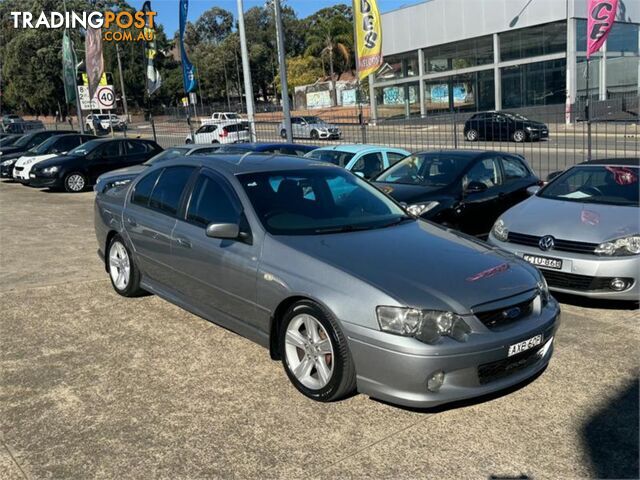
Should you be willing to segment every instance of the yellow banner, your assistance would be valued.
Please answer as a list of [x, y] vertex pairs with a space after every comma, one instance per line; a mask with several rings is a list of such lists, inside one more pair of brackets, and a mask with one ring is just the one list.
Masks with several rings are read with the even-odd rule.
[[382, 36], [380, 16], [376, 0], [353, 0], [354, 8], [354, 14], [357, 55], [356, 59], [358, 75], [361, 80], [373, 73], [382, 65]]

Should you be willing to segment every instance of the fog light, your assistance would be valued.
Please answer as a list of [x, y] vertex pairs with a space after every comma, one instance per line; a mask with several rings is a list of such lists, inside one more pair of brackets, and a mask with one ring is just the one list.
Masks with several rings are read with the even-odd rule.
[[610, 288], [615, 291], [620, 291], [624, 290], [627, 286], [627, 285], [626, 281], [620, 278], [614, 278], [610, 283]]
[[427, 381], [427, 389], [432, 392], [438, 392], [441, 387], [444, 381], [445, 374], [441, 371], [437, 371], [430, 376]]

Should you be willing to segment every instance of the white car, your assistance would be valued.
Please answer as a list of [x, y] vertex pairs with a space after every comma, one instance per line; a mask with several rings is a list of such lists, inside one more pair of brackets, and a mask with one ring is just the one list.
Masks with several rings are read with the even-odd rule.
[[214, 112], [211, 117], [211, 122], [214, 123], [224, 122], [231, 121], [239, 121], [243, 118], [238, 114], [234, 112]]
[[194, 132], [195, 141], [190, 134], [185, 139], [186, 144], [195, 143], [199, 144], [208, 143], [215, 143], [224, 144], [250, 142], [250, 131], [248, 122], [243, 121], [241, 122], [228, 122], [217, 124], [204, 124]]
[[65, 154], [69, 151], [85, 142], [96, 138], [95, 136], [78, 134], [66, 134], [53, 136], [26, 152], [15, 162], [12, 173], [13, 179], [21, 183], [25, 184], [29, 183], [29, 174], [34, 165], [40, 162], [47, 160], [56, 156]]
[[110, 130], [111, 126], [116, 130], [123, 129], [126, 124], [118, 115], [114, 114], [89, 114], [85, 119], [85, 127], [90, 130], [93, 130], [93, 125], [94, 118], [97, 118], [100, 122], [101, 127], [105, 130]]

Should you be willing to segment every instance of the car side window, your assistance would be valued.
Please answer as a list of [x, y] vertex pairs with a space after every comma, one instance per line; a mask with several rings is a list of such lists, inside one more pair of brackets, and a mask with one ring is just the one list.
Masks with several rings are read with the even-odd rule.
[[354, 173], [361, 173], [364, 178], [368, 179], [373, 177], [383, 170], [383, 160], [381, 152], [374, 152], [372, 153], [366, 154], [357, 160], [351, 171]]
[[240, 209], [237, 202], [233, 199], [228, 188], [227, 188], [219, 181], [208, 175], [202, 174], [197, 179], [191, 195], [187, 212], [186, 220], [191, 223], [204, 227], [212, 223], [234, 223], [238, 221], [240, 216]]
[[529, 171], [522, 162], [518, 159], [511, 157], [502, 157], [502, 162], [506, 181], [520, 179], [525, 178], [529, 175]]
[[387, 156], [389, 164], [389, 166], [393, 166], [394, 165], [407, 156], [405, 155], [400, 153], [394, 152], [387, 152]]
[[182, 166], [166, 167], [159, 178], [154, 187], [149, 200], [149, 207], [172, 216], [177, 214], [181, 198], [185, 187], [195, 167]]
[[99, 150], [96, 152], [98, 157], [105, 158], [115, 158], [120, 156], [120, 143], [122, 142], [117, 141], [113, 141], [105, 144], [101, 146]]
[[472, 182], [477, 182], [482, 183], [489, 188], [495, 187], [502, 184], [502, 180], [497, 158], [486, 158], [475, 163], [475, 164], [466, 174], [463, 179], [463, 188], [465, 188]]
[[72, 149], [79, 145], [80, 145], [80, 137], [66, 137], [62, 138], [58, 141], [56, 143], [51, 153], [58, 153], [67, 152]]
[[141, 179], [135, 186], [132, 194], [131, 201], [134, 204], [139, 205], [144, 207], [148, 207], [151, 194], [158, 178], [163, 171], [159, 169], [150, 173]]
[[132, 155], [143, 154], [148, 151], [148, 147], [145, 143], [141, 142], [126, 141], [125, 143], [126, 147], [127, 155]]

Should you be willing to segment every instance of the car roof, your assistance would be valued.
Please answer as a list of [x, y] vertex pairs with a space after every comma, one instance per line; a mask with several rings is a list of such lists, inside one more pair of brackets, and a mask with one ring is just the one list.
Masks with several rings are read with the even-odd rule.
[[367, 150], [380, 150], [403, 151], [407, 152], [408, 150], [400, 148], [394, 147], [389, 147], [380, 145], [368, 144], [339, 144], [341, 145], [336, 145], [321, 147], [316, 150], [321, 151], [336, 151], [352, 153], [358, 153]]
[[487, 150], [480, 150], [472, 149], [468, 150], [454, 149], [442, 149], [438, 150], [425, 150], [419, 151], [414, 153], [414, 155], [425, 154], [446, 154], [450, 156], [465, 158], [476, 158], [487, 154], [504, 155], [509, 155], [513, 156], [514, 154], [506, 152], [502, 152]]
[[258, 152], [265, 149], [274, 148], [290, 148], [311, 149], [315, 149], [318, 147], [302, 144], [291, 143], [275, 142], [248, 142], [244, 143], [231, 144], [225, 145], [225, 148], [235, 148], [255, 151]]
[[577, 165], [578, 166], [602, 165], [606, 165], [635, 166], [640, 166], [640, 158], [634, 157], [627, 158], [619, 158], [603, 159], [599, 159], [588, 161], [583, 162]]

